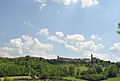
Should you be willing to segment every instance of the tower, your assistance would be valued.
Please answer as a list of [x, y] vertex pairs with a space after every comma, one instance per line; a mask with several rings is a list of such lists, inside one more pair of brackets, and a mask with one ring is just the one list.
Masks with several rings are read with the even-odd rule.
[[93, 63], [93, 54], [91, 54], [91, 63]]
[[57, 59], [59, 59], [59, 56], [57, 56]]

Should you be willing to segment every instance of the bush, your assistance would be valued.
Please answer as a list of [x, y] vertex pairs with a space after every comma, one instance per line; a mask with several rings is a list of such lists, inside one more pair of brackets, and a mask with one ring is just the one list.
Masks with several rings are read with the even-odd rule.
[[4, 81], [13, 81], [13, 79], [11, 78], [6, 77], [5, 76]]

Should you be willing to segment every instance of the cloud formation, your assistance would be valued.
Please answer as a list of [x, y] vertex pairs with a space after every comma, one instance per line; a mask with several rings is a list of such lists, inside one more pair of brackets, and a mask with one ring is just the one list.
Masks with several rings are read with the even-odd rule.
[[[77, 52], [85, 56], [90, 56], [91, 53], [95, 54], [95, 56], [102, 59], [106, 59], [107, 61], [108, 57], [107, 59], [108, 54], [101, 54], [97, 53], [99, 50], [104, 48], [104, 46], [105, 45], [96, 43], [93, 41], [86, 41], [86, 39], [83, 35], [79, 34], [74, 34], [65, 36], [63, 32], [56, 32], [55, 35], [51, 35], [48, 30], [48, 29], [41, 29], [40, 32], [42, 31], [43, 32], [43, 30], [46, 30], [47, 31], [47, 35], [44, 35], [45, 33], [40, 33], [40, 34], [45, 36], [47, 39], [52, 41], [55, 42], [59, 43], [64, 45], [64, 47], [72, 51]], [[95, 35], [93, 37], [94, 39], [98, 39], [100, 37]], [[49, 32], [49, 36], [48, 34]]]
[[94, 40], [101, 40], [102, 38], [97, 35], [91, 35], [90, 38]]
[[62, 40], [59, 38], [55, 36], [48, 36], [47, 39], [53, 41], [60, 43], [64, 43], [64, 40]]
[[46, 27], [45, 29], [41, 29], [40, 31], [36, 33], [37, 35], [42, 34], [46, 36], [50, 35], [49, 34], [48, 29]]
[[9, 41], [8, 46], [2, 47], [0, 49], [1, 53], [0, 51], [0, 56], [7, 57], [13, 57], [24, 56], [28, 55], [32, 56], [36, 56], [50, 59], [53, 58], [57, 58], [55, 57], [57, 56], [47, 53], [53, 49], [53, 45], [40, 42], [37, 38], [33, 38], [28, 36], [29, 35], [22, 35], [20, 38], [12, 39]]
[[56, 35], [60, 37], [64, 37], [64, 36], [63, 32], [56, 32]]
[[115, 42], [111, 48], [110, 46], [110, 51], [118, 53], [120, 53], [120, 42], [116, 43]]
[[[70, 5], [77, 3], [80, 3], [82, 8], [94, 6], [98, 4], [99, 2], [99, 0], [51, 0], [51, 2], [55, 2], [55, 3], [67, 5], [67, 6]], [[40, 9], [41, 9], [46, 6], [47, 6], [49, 0], [33, 0], [38, 3], [39, 3], [40, 7]]]
[[66, 41], [75, 42], [84, 41], [85, 39], [85, 37], [83, 35], [79, 34], [75, 34], [71, 35], [67, 35], [66, 39], [65, 37]]
[[97, 5], [99, 3], [98, 0], [81, 0], [81, 4], [82, 8], [87, 7], [89, 7]]

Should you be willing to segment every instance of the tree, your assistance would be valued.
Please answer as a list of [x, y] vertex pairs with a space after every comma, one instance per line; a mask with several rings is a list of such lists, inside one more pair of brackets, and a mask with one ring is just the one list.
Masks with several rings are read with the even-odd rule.
[[80, 70], [79, 67], [76, 71], [76, 75], [80, 75]]
[[69, 68], [69, 72], [70, 76], [75, 76], [75, 67], [74, 66], [70, 66]]
[[117, 62], [116, 64], [119, 69], [120, 67], [120, 62]]
[[97, 73], [95, 68], [89, 68], [87, 71], [88, 74], [96, 74]]
[[118, 23], [118, 29], [117, 33], [120, 34], [120, 23]]
[[117, 67], [116, 66], [112, 66], [108, 68], [108, 77], [116, 77], [117, 75]]
[[95, 66], [97, 67], [95, 68], [98, 74], [99, 74], [103, 72], [102, 67], [98, 65], [99, 66]]

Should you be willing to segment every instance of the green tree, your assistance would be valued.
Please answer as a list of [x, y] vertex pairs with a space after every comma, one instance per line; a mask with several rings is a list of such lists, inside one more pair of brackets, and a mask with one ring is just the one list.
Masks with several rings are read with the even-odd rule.
[[117, 67], [115, 66], [110, 66], [108, 69], [108, 77], [116, 77], [117, 75]]
[[120, 23], [118, 23], [118, 29], [117, 33], [120, 34]]
[[75, 76], [75, 67], [74, 66], [70, 66], [69, 68], [69, 72], [70, 76]]
[[76, 71], [76, 75], [80, 75], [80, 70], [79, 67]]
[[99, 65], [98, 64], [95, 68], [97, 73], [99, 74], [103, 72], [103, 70], [101, 66]]

